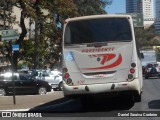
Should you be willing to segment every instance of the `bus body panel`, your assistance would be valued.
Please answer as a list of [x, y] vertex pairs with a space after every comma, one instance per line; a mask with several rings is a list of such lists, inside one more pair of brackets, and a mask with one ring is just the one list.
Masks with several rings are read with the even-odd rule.
[[[119, 82], [113, 83], [99, 84], [87, 85], [87, 86], [89, 90], [90, 91], [86, 91], [86, 85], [72, 86], [65, 85], [67, 84], [64, 81], [64, 85], [63, 83], [65, 89], [64, 91], [64, 95], [67, 96], [77, 95], [94, 94], [103, 93], [114, 92], [118, 92], [116, 93], [123, 91], [121, 92], [126, 91], [139, 91], [139, 95], [141, 91], [139, 90], [141, 90], [140, 87], [139, 80], [137, 79], [133, 80], [135, 81], [127, 82]], [[113, 84], [115, 86], [114, 89], [112, 88]], [[128, 94], [130, 94], [129, 92]]]
[[[72, 79], [72, 84], [69, 84], [67, 80], [68, 78], [64, 78], [66, 73], [63, 72], [64, 79], [63, 82], [64, 89], [63, 90], [65, 96], [80, 94], [94, 94], [110, 92], [123, 91], [136, 91], [140, 95], [142, 91], [143, 85], [142, 69], [141, 62], [138, 49], [136, 44], [132, 19], [129, 15], [97, 15], [95, 16], [91, 16], [67, 19], [65, 24], [63, 34], [64, 32], [63, 39], [63, 67], [67, 69], [67, 73], [69, 74], [69, 79]], [[70, 44], [66, 43], [72, 38], [70, 32], [74, 31], [74, 34], [78, 34], [78, 30], [74, 28], [79, 26], [68, 28], [67, 24], [77, 21], [100, 19], [106, 18], [115, 18], [119, 19], [124, 18], [128, 19], [131, 32], [132, 36], [132, 41], [126, 41], [106, 42], [107, 44], [102, 43], [102, 46], [93, 46], [98, 44], [86, 43], [81, 44], [74, 42], [77, 44]], [[131, 71], [131, 64], [134, 63], [137, 65], [134, 68], [133, 79], [129, 81], [128, 77]]]
[[[104, 50], [110, 47], [111, 48], [115, 48], [111, 51], [107, 52], [92, 52], [89, 53], [85, 52], [81, 52], [85, 49], [89, 49], [87, 48], [78, 48], [77, 50], [67, 49], [65, 53], [64, 51], [64, 54], [66, 58], [64, 58], [66, 62], [65, 61], [66, 67], [67, 67], [74, 84], [74, 85], [78, 85], [78, 81], [83, 80], [84, 82], [83, 84], [105, 83], [116, 81], [114, 82], [125, 81], [128, 77], [129, 70], [130, 68], [129, 67], [132, 61], [132, 53], [133, 55], [132, 46], [133, 46], [132, 43], [124, 45], [124, 43], [121, 45], [109, 45], [103, 48], [88, 48], [94, 50], [98, 49], [100, 51], [100, 50]], [[73, 59], [72, 61], [68, 60], [67, 61], [68, 54], [72, 54]], [[131, 49], [132, 50], [127, 51], [125, 50], [127, 49]]]

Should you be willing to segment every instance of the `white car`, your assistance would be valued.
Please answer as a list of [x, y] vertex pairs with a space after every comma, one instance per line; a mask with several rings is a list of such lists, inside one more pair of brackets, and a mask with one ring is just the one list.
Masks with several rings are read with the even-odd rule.
[[36, 79], [44, 80], [48, 82], [50, 86], [51, 84], [52, 88], [52, 89], [57, 90], [63, 90], [62, 81], [62, 73], [57, 70], [52, 71], [44, 70], [40, 70], [36, 72], [38, 72], [38, 76], [37, 74]]

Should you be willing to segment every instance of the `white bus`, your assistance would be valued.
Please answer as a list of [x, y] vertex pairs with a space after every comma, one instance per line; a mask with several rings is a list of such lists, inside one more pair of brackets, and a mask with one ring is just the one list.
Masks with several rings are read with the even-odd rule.
[[64, 26], [63, 37], [63, 45], [62, 43], [63, 51], [63, 88], [64, 96], [75, 96], [99, 94], [112, 93], [126, 93], [132, 96], [136, 102], [140, 102], [143, 85], [142, 69], [140, 52], [136, 43], [134, 32], [133, 22], [130, 15], [94, 15], [92, 16], [88, 16], [72, 18], [65, 20]]

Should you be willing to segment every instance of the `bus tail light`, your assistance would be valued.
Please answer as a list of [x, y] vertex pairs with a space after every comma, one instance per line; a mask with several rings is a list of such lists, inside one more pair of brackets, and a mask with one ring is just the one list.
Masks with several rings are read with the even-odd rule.
[[63, 68], [63, 73], [67, 73], [68, 71], [68, 69], [67, 68]]
[[128, 75], [128, 81], [130, 81], [134, 80], [134, 76], [136, 64], [135, 63], [131, 63], [131, 67]]
[[64, 76], [65, 79], [68, 79], [70, 76], [67, 72]]
[[[65, 72], [67, 73], [64, 73], [64, 80], [67, 85], [73, 85], [72, 79], [70, 77], [69, 73]], [[65, 71], [67, 70], [68, 71], [66, 68]]]
[[136, 67], [136, 64], [135, 63], [131, 63], [131, 67], [134, 68]]
[[134, 74], [129, 74], [128, 77], [129, 80], [132, 80], [134, 78], [133, 75]]
[[69, 78], [69, 80], [68, 78], [66, 82], [68, 85], [72, 84], [72, 79]]
[[131, 68], [130, 71], [131, 74], [135, 73], [135, 69]]

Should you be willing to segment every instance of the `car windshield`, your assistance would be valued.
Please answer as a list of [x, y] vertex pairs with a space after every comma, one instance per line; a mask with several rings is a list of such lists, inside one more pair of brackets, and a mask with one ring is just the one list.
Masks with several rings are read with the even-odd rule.
[[[11, 81], [12, 80], [12, 76], [8, 76], [2, 75], [0, 76], [0, 80], [6, 80], [9, 81], [7, 80]], [[17, 76], [13, 76], [14, 81], [15, 80], [18, 80]]]
[[102, 19], [93, 19], [77, 21], [73, 21], [68, 23], [66, 27], [64, 40], [65, 44], [65, 45], [70, 44], [81, 44], [86, 43], [101, 42], [118, 41], [132, 41], [132, 37], [131, 30], [129, 22], [127, 18], [104, 18]]
[[25, 74], [20, 74], [19, 76], [20, 80], [27, 80], [31, 79], [31, 75]]
[[148, 68], [152, 68], [154, 65], [154, 67], [158, 67], [158, 64], [148, 64]]

